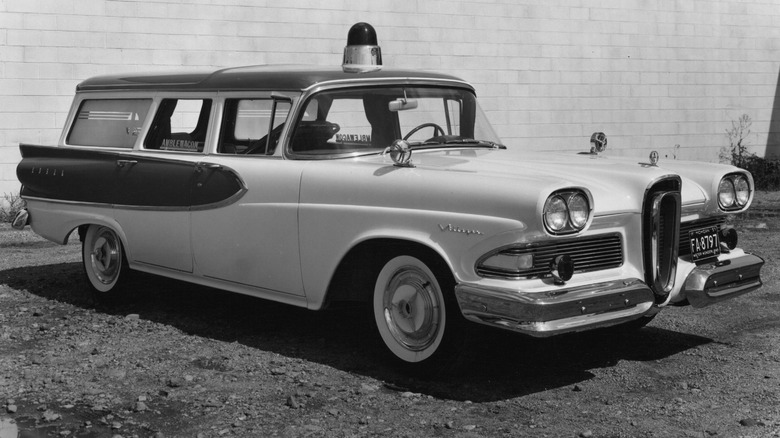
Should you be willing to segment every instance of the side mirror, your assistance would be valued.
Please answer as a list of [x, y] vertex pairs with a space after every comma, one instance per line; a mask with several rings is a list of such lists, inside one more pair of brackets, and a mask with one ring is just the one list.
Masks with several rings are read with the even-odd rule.
[[388, 107], [389, 111], [394, 112], [409, 110], [417, 108], [418, 104], [417, 100], [404, 98], [400, 98], [393, 101], [389, 102]]

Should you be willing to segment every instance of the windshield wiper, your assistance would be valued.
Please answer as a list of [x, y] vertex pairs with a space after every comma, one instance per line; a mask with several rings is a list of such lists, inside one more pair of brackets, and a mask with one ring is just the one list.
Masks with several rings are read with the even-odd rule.
[[493, 149], [506, 149], [506, 146], [502, 144], [486, 140], [464, 139], [449, 139], [442, 141], [436, 141], [432, 140], [421, 142], [410, 142], [410, 146], [414, 148], [424, 148], [434, 146], [439, 146], [452, 144], [461, 145], [473, 145], [479, 147], [485, 147]]

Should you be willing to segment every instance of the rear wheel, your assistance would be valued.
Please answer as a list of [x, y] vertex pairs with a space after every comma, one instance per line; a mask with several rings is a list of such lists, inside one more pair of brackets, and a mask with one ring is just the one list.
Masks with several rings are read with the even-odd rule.
[[120, 280], [124, 278], [128, 269], [121, 241], [115, 231], [108, 227], [96, 225], [89, 225], [82, 242], [82, 260], [86, 276], [92, 288], [97, 292], [101, 294], [113, 291], [121, 284]]
[[454, 281], [450, 273], [429, 258], [417, 255], [398, 255], [387, 258], [376, 277], [373, 298], [373, 311], [376, 327], [382, 340], [391, 353], [404, 364], [421, 370], [440, 364], [444, 361], [452, 358], [457, 352], [457, 342], [460, 338], [461, 317], [454, 296]]

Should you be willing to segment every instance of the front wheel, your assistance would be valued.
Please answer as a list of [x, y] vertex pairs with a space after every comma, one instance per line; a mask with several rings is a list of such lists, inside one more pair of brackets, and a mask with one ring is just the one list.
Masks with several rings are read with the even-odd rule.
[[422, 369], [456, 353], [455, 342], [459, 336], [458, 329], [462, 320], [454, 299], [454, 281], [451, 274], [443, 269], [428, 264], [421, 258], [409, 255], [401, 255], [389, 258], [385, 263], [376, 278], [373, 298], [373, 311], [376, 327], [384, 343], [393, 355], [404, 363]]
[[90, 225], [85, 233], [82, 243], [82, 260], [87, 279], [94, 290], [101, 294], [110, 292], [116, 289], [120, 283], [120, 279], [124, 277], [128, 268], [120, 238], [113, 229], [104, 226]]

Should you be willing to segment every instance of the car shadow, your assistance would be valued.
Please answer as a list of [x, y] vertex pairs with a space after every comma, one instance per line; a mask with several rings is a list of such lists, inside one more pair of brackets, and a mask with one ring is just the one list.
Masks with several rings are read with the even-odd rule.
[[603, 330], [538, 339], [475, 325], [463, 347], [464, 354], [447, 369], [432, 376], [414, 376], [394, 364], [375, 334], [368, 309], [360, 305], [341, 305], [317, 312], [141, 273], [135, 273], [124, 292], [109, 301], [94, 298], [83, 276], [80, 262], [8, 269], [0, 272], [0, 283], [44, 298], [111, 315], [137, 314], [143, 319], [171, 326], [190, 334], [226, 342], [238, 342], [252, 348], [326, 365], [351, 373], [367, 376], [384, 382], [383, 390], [419, 393], [445, 399], [478, 402], [502, 400], [552, 389], [578, 385], [594, 377], [591, 370], [612, 367], [622, 360], [649, 362], [659, 360], [713, 341], [704, 337], [652, 327], [626, 333]]

